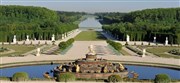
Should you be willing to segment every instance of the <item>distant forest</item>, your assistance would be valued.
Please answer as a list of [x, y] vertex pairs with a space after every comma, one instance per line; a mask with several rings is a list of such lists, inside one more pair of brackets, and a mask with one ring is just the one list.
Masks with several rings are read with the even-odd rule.
[[157, 36], [156, 37], [158, 42], [164, 43], [167, 36], [170, 43], [171, 44], [180, 44], [180, 8], [159, 8], [157, 9], [147, 9], [139, 11], [136, 11], [128, 13], [96, 13], [97, 16], [98, 14], [98, 18], [102, 19], [101, 23], [103, 24], [103, 30], [107, 31], [111, 33], [115, 36], [119, 37], [120, 40], [125, 40], [127, 34], [131, 36], [130, 37], [131, 41], [153, 41], [153, 37]]
[[21, 41], [26, 39], [26, 35], [29, 35], [30, 39], [35, 39], [33, 38], [47, 40], [51, 38], [52, 34], [55, 34], [56, 38], [61, 38], [61, 34], [63, 34], [74, 29], [78, 28], [78, 24], [74, 23], [76, 21], [80, 20], [80, 18], [86, 13], [76, 12], [65, 12], [53, 11], [43, 7], [24, 6], [0, 6], [0, 42], [12, 42], [13, 36], [14, 35], [16, 35], [17, 39], [17, 40]]

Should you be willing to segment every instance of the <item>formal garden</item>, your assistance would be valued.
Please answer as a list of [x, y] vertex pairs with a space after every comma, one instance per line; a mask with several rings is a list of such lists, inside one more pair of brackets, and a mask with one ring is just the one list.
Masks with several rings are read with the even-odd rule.
[[0, 45], [2, 52], [1, 50], [1, 54], [0, 57], [5, 56], [25, 56], [23, 55], [22, 54], [33, 50], [36, 49], [36, 48], [42, 46], [40, 45], [41, 46], [27, 45]]
[[170, 58], [178, 58], [179, 60], [180, 56], [178, 54], [179, 49], [178, 51], [179, 47], [147, 47], [147, 51], [154, 54], [159, 57]]

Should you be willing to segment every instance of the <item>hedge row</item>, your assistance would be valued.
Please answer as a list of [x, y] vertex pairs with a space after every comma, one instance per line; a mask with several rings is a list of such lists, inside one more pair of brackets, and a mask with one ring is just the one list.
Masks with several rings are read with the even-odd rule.
[[122, 49], [122, 44], [120, 43], [115, 42], [111, 40], [109, 40], [105, 41], [115, 49], [118, 51]]
[[59, 45], [58, 45], [61, 50], [63, 50], [67, 48], [69, 46], [74, 42], [74, 38], [72, 38], [70, 39], [65, 42], [60, 42]]
[[140, 55], [144, 54], [141, 52], [143, 51], [141, 51], [137, 49], [132, 47], [133, 46], [126, 45], [126, 49], [127, 48], [132, 51]]

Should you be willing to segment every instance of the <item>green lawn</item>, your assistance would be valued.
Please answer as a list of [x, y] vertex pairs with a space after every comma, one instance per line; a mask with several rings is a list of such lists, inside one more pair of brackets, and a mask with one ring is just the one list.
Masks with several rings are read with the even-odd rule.
[[120, 53], [126, 56], [127, 56], [131, 55], [126, 51], [122, 49], [121, 48]]
[[90, 30], [88, 31], [83, 31], [75, 37], [75, 40], [78, 41], [93, 41], [106, 40], [106, 39], [101, 33], [97, 31]]
[[[0, 58], [2, 56], [8, 56], [12, 55], [15, 56], [20, 55], [27, 52], [32, 50], [36, 48], [35, 46], [29, 45], [3, 45], [4, 46], [3, 47], [11, 49], [15, 51], [16, 52], [5, 54], [0, 54]], [[2, 46], [2, 45], [0, 45], [1, 48]]]
[[156, 55], [160, 57], [173, 58], [180, 58], [180, 56], [173, 55], [171, 54], [167, 54], [168, 51], [169, 53], [169, 51], [180, 47], [149, 47], [148, 46], [147, 51]]

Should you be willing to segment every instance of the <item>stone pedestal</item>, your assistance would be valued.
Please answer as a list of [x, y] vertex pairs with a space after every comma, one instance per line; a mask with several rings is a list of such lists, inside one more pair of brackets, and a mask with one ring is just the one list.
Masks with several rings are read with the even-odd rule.
[[94, 60], [98, 57], [96, 55], [86, 54], [86, 60]]

